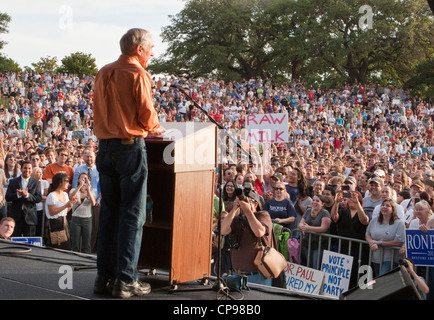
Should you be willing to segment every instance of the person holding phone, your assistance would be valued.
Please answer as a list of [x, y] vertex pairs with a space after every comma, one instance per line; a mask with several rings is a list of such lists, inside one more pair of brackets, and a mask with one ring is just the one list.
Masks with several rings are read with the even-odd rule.
[[91, 253], [92, 216], [92, 206], [94, 206], [96, 201], [95, 198], [88, 175], [85, 173], [81, 173], [78, 178], [78, 186], [70, 191], [70, 198], [74, 198], [77, 197], [77, 201], [72, 208], [72, 213], [70, 226], [71, 232], [71, 250], [76, 252]]
[[[336, 194], [335, 202], [331, 210], [331, 217], [337, 227], [337, 235], [343, 237], [364, 240], [367, 226], [370, 220], [363, 208], [363, 199], [361, 193], [357, 191], [352, 191], [342, 190], [350, 186], [343, 186]], [[349, 241], [342, 241], [341, 246], [341, 253], [349, 254], [354, 257], [353, 262], [352, 272], [350, 280], [350, 288], [357, 286], [357, 265], [359, 257], [359, 243], [355, 242], [352, 242], [350, 247]], [[369, 255], [369, 246], [362, 246], [362, 258], [366, 261], [362, 261], [362, 265], [368, 263], [367, 258]], [[341, 206], [343, 201], [346, 201], [346, 207]]]

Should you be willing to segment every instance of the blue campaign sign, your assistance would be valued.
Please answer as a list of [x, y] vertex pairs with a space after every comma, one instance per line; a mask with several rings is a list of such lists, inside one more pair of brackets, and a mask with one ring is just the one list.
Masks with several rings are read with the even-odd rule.
[[21, 243], [28, 244], [36, 246], [42, 246], [42, 237], [12, 237], [11, 239], [12, 241]]
[[426, 232], [416, 229], [406, 229], [406, 256], [414, 261], [415, 265], [424, 266], [434, 266], [434, 230], [429, 230]]

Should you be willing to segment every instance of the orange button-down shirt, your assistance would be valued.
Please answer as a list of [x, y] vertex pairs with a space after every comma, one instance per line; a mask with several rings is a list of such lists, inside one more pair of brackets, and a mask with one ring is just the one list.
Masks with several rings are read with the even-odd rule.
[[149, 131], [155, 130], [159, 128], [159, 123], [158, 116], [153, 104], [151, 89], [152, 85], [150, 75], [140, 64], [138, 60], [134, 57], [126, 55], [121, 55], [118, 60], [103, 67], [98, 73], [95, 80], [94, 101], [94, 128], [95, 134], [98, 139], [110, 139], [114, 138], [127, 139], [137, 137], [147, 137]]

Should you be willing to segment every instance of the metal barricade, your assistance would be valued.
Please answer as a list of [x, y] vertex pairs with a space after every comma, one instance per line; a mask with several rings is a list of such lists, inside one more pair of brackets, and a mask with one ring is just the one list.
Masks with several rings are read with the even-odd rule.
[[[331, 234], [306, 231], [305, 233], [300, 235], [300, 240], [299, 261], [305, 261], [304, 265], [319, 270], [321, 269], [322, 253], [325, 249], [331, 251], [347, 255], [351, 255], [357, 262], [357, 270], [359, 271], [363, 265], [372, 266], [372, 252], [367, 241], [353, 238], [349, 238]], [[400, 247], [388, 247], [388, 249], [393, 249], [392, 252], [391, 261], [396, 261], [400, 258], [396, 256]], [[418, 271], [423, 271], [423, 276], [427, 281], [429, 270], [425, 267], [420, 267], [416, 266], [415, 271], [420, 274]], [[379, 268], [381, 271], [384, 261], [384, 247], [380, 246], [380, 264]], [[316, 261], [311, 261], [313, 250], [318, 250], [318, 255]], [[312, 245], [313, 236], [318, 237], [318, 245], [315, 249]], [[390, 270], [394, 269], [397, 266], [392, 263], [390, 265]], [[357, 282], [360, 278], [361, 274], [357, 271]], [[351, 254], [351, 250], [357, 252], [356, 256]], [[364, 251], [369, 255], [367, 257], [363, 255]], [[349, 247], [347, 251], [342, 247], [347, 247]], [[306, 249], [306, 253], [302, 251]], [[366, 246], [364, 250], [363, 246]]]

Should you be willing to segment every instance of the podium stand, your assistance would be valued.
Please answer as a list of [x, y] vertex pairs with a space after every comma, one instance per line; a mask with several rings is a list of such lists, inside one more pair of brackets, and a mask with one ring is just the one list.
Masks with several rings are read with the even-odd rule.
[[181, 283], [204, 278], [210, 275], [212, 247], [212, 226], [216, 160], [216, 146], [217, 128], [214, 124], [206, 123], [186, 122], [188, 123], [163, 123], [167, 134], [163, 137], [150, 137], [146, 138], [149, 171], [148, 180], [148, 191], [153, 201], [152, 222], [147, 222], [144, 226], [141, 250], [138, 266], [139, 269], [160, 269], [169, 271], [169, 281], [172, 286]]

